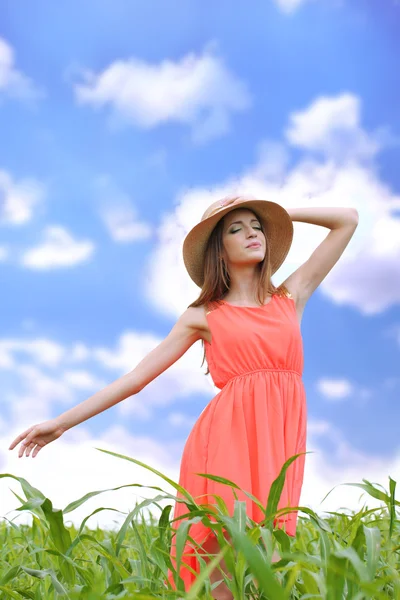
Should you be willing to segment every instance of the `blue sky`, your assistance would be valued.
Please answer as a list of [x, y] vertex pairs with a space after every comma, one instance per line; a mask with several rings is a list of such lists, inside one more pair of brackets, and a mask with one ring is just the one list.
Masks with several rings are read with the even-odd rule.
[[[0, 9], [0, 252], [1, 294], [0, 373], [2, 385], [0, 420], [0, 471], [22, 475], [63, 503], [64, 498], [104, 486], [103, 461], [92, 448], [101, 445], [157, 465], [177, 479], [181, 451], [192, 425], [217, 390], [203, 374], [200, 343], [138, 395], [84, 423], [41, 452], [33, 462], [18, 461], [6, 451], [11, 440], [29, 425], [58, 415], [133, 368], [163, 338], [199, 291], [186, 274], [181, 257], [182, 239], [210, 202], [229, 193], [251, 194], [291, 206], [355, 206], [361, 223], [345, 254], [307, 304], [302, 322], [309, 421], [309, 459], [304, 488], [304, 504], [320, 498], [337, 483], [368, 478], [382, 481], [400, 476], [398, 452], [400, 333], [400, 172], [398, 168], [400, 132], [400, 75], [398, 71], [400, 3], [335, 0], [192, 1], [132, 3], [124, 0], [55, 4], [44, 0], [21, 4], [5, 0]], [[287, 261], [274, 278], [276, 285], [305, 260], [327, 233], [326, 229], [295, 222], [295, 240]], [[43, 476], [55, 461], [63, 465], [61, 479], [50, 482]], [[127, 483], [126, 464], [115, 467], [115, 460], [109, 464], [118, 483]], [[0, 515], [15, 505], [13, 497], [0, 507]], [[347, 489], [339, 498], [352, 502]]]

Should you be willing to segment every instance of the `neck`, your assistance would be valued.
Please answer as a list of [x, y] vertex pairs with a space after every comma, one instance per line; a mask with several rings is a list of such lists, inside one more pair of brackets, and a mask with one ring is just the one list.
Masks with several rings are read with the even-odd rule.
[[248, 266], [236, 267], [230, 267], [229, 271], [230, 277], [230, 288], [225, 297], [239, 304], [253, 304], [257, 302], [257, 291], [259, 280], [259, 272], [255, 269], [253, 265]]

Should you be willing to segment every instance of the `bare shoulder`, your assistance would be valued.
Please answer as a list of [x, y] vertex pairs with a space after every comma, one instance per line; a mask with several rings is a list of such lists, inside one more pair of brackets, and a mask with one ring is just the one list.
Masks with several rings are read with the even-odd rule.
[[295, 278], [290, 275], [285, 281], [281, 283], [279, 287], [284, 293], [294, 301], [299, 324], [301, 323], [306, 302], [300, 294], [296, 286]]
[[197, 334], [199, 339], [206, 339], [208, 342], [209, 334], [209, 328], [207, 319], [206, 314], [206, 309], [205, 305], [195, 307], [191, 306], [186, 309], [182, 314], [180, 318], [181, 323], [190, 329], [196, 334]]

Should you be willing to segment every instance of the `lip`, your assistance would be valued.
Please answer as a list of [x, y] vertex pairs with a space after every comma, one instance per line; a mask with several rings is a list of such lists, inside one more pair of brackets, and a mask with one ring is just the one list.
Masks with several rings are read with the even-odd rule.
[[255, 242], [251, 243], [251, 244], [247, 246], [247, 248], [258, 247], [262, 246], [261, 245], [261, 243], [259, 242]]

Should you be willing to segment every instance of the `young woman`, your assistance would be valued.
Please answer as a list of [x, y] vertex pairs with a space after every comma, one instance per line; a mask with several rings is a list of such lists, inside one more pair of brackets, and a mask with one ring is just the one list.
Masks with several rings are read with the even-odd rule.
[[[34, 425], [19, 435], [10, 446], [11, 450], [20, 442], [19, 456], [36, 456], [41, 448], [58, 438], [67, 430], [140, 391], [175, 362], [199, 339], [203, 344], [210, 374], [220, 391], [203, 410], [188, 437], [183, 451], [179, 482], [202, 504], [213, 503], [213, 494], [221, 495], [232, 512], [234, 499], [231, 488], [195, 474], [208, 473], [225, 477], [256, 497], [265, 505], [271, 484], [288, 458], [306, 450], [306, 397], [302, 380], [303, 352], [300, 324], [306, 302], [344, 252], [358, 224], [358, 212], [351, 208], [331, 208], [285, 209], [275, 202], [236, 197], [215, 202], [208, 207], [199, 223], [187, 234], [183, 246], [184, 263], [191, 278], [202, 289], [199, 297], [184, 311], [165, 339], [131, 371], [81, 403], [54, 419]], [[270, 279], [287, 257], [293, 238], [293, 221], [300, 221], [327, 227], [331, 231], [308, 259], [277, 288]], [[304, 454], [290, 464], [278, 508], [298, 506], [304, 473]], [[217, 540], [201, 522], [190, 528], [190, 535], [210, 554], [218, 551]], [[187, 591], [195, 579], [191, 569], [198, 572], [199, 565], [188, 542], [180, 572]], [[237, 492], [239, 500], [245, 501], [248, 515], [257, 522], [262, 519], [261, 510], [243, 493]], [[297, 515], [295, 510], [278, 521], [288, 535], [295, 536]], [[222, 582], [214, 591], [216, 599], [231, 599], [232, 595]], [[174, 517], [178, 518], [188, 511], [183, 503], [176, 503]], [[214, 569], [210, 581], [221, 580], [220, 570]]]

